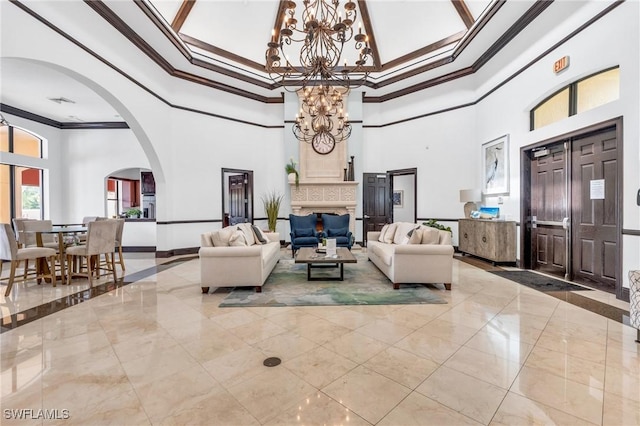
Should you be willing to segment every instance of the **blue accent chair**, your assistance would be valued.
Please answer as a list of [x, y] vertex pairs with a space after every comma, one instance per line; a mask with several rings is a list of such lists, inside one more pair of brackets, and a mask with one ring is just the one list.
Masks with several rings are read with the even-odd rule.
[[324, 237], [329, 238], [336, 238], [336, 247], [345, 247], [351, 250], [353, 242], [352, 233], [349, 229], [350, 214], [340, 215], [322, 214], [323, 229]]
[[314, 213], [306, 216], [299, 216], [290, 214], [289, 217], [291, 233], [290, 231], [292, 252], [292, 256], [295, 256], [295, 251], [302, 247], [317, 247], [324, 233], [316, 231], [317, 217]]

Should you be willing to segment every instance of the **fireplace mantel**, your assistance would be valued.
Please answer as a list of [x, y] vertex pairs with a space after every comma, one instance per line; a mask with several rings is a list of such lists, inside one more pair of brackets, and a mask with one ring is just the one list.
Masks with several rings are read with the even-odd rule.
[[293, 215], [307, 215], [313, 213], [321, 213], [350, 214], [350, 231], [355, 234], [355, 212], [357, 204], [357, 190], [358, 182], [350, 181], [333, 181], [321, 182], [315, 181], [313, 182], [300, 182], [297, 188], [295, 184], [290, 184], [291, 196], [291, 207]]

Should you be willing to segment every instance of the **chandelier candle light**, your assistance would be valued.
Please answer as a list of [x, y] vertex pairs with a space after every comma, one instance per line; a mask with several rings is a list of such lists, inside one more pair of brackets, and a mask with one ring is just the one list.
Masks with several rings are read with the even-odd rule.
[[[309, 86], [320, 85], [339, 85], [347, 88], [355, 86], [349, 74], [356, 73], [362, 77], [356, 85], [361, 85], [365, 82], [370, 70], [365, 66], [372, 55], [367, 35], [362, 33], [361, 25], [358, 34], [354, 34], [353, 26], [357, 18], [357, 4], [351, 0], [344, 4], [344, 10], [339, 10], [340, 0], [303, 0], [304, 9], [301, 13], [301, 22], [296, 17], [296, 3], [292, 1], [282, 1], [283, 16], [282, 27], [279, 31], [273, 30], [266, 54], [266, 68], [272, 80], [283, 85]], [[358, 58], [353, 66], [348, 66], [345, 61], [344, 67], [340, 67], [341, 59], [344, 45], [352, 40], [355, 42], [355, 48], [358, 52]], [[299, 57], [299, 64], [293, 64], [285, 50], [293, 50]], [[297, 50], [294, 43], [301, 43]]]
[[316, 150], [326, 153], [331, 152], [336, 142], [340, 142], [348, 139], [352, 131], [352, 127], [349, 121], [348, 114], [344, 112], [343, 95], [346, 90], [341, 91], [335, 88], [327, 86], [317, 86], [303, 89], [302, 96], [301, 110], [296, 116], [293, 132], [298, 140], [312, 144]]

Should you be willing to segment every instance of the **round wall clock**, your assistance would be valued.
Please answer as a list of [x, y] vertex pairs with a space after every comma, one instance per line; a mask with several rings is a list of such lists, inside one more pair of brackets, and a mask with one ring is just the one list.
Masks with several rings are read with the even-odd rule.
[[313, 150], [322, 155], [328, 154], [332, 152], [335, 146], [335, 140], [333, 136], [329, 133], [319, 133], [313, 138], [312, 143]]

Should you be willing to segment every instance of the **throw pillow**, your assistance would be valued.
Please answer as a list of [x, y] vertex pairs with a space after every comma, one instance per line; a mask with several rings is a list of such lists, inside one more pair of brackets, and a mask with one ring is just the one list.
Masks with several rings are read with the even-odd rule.
[[414, 223], [404, 222], [397, 222], [396, 225], [396, 230], [394, 236], [392, 237], [393, 243], [398, 244], [402, 244], [405, 237], [407, 237], [408, 233], [417, 226], [419, 226]]
[[419, 227], [415, 227], [408, 231], [406, 235], [405, 235], [400, 243], [401, 244], [419, 244], [421, 243], [422, 235], [419, 229]]
[[393, 224], [389, 224], [389, 227], [386, 232], [384, 238], [384, 242], [389, 244], [393, 243], [397, 225], [396, 223], [391, 223]]
[[229, 241], [234, 231], [232, 228], [227, 227], [219, 230], [213, 233], [211, 238], [213, 243], [214, 247], [224, 247], [229, 246]]
[[389, 224], [385, 224], [381, 230], [380, 233], [378, 240], [380, 242], [384, 243], [384, 238], [387, 231], [389, 227]]
[[269, 243], [268, 242], [268, 238], [264, 234], [262, 230], [255, 225], [251, 225], [252, 230], [255, 236], [256, 242], [256, 244], [261, 244], [261, 245]]
[[422, 229], [422, 244], [438, 244], [439, 242], [439, 238], [440, 232], [436, 229], [431, 227], [423, 226]]
[[314, 229], [312, 228], [302, 228], [298, 229], [295, 229], [295, 236], [298, 237], [310, 237], [314, 236]]
[[422, 240], [422, 228], [418, 227], [411, 232], [411, 236], [409, 238], [409, 244], [421, 244]]
[[328, 236], [330, 237], [347, 236], [349, 229], [347, 228], [339, 228], [337, 229], [328, 229]]
[[248, 245], [244, 234], [241, 229], [236, 229], [238, 230], [234, 231], [230, 239], [229, 240], [229, 246], [246, 246]]

